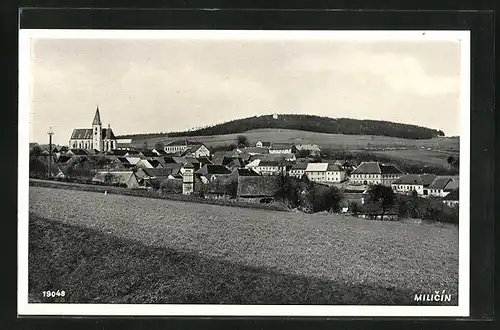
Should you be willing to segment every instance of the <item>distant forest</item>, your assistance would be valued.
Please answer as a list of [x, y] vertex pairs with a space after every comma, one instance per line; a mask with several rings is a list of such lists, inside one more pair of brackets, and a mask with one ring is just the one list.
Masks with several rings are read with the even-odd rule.
[[419, 126], [386, 121], [368, 120], [361, 120], [345, 118], [333, 118], [310, 115], [280, 115], [275, 120], [272, 115], [258, 116], [235, 120], [211, 126], [181, 132], [163, 133], [130, 134], [118, 136], [120, 138], [128, 138], [141, 139], [167, 136], [171, 137], [190, 136], [204, 136], [243, 133], [250, 130], [270, 128], [281, 129], [289, 129], [334, 134], [363, 135], [373, 135], [394, 137], [412, 139], [431, 139], [431, 138], [445, 135], [443, 131]]

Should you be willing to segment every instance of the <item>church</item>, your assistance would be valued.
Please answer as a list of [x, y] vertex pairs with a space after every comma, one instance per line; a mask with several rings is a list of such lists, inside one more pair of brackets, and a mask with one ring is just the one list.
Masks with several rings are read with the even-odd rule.
[[111, 150], [116, 148], [117, 142], [115, 135], [108, 124], [108, 128], [102, 128], [102, 124], [100, 118], [99, 108], [97, 107], [94, 118], [92, 122], [92, 128], [74, 129], [69, 141], [69, 149], [94, 149], [102, 152]]

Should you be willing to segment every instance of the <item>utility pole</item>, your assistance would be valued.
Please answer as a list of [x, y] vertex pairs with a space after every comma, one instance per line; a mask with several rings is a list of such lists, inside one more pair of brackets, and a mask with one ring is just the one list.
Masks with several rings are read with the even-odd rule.
[[52, 135], [55, 133], [51, 130], [53, 129], [50, 127], [47, 133], [49, 136], [49, 151], [48, 168], [48, 178], [52, 177], [51, 176], [51, 171], [52, 153]]

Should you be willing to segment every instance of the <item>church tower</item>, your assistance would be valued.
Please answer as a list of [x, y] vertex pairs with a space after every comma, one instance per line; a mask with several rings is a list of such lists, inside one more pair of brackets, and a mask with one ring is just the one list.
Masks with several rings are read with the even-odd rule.
[[102, 139], [102, 124], [100, 119], [99, 108], [97, 107], [95, 115], [92, 124], [92, 131], [93, 141], [92, 148], [98, 150], [98, 151], [102, 151], [103, 142]]

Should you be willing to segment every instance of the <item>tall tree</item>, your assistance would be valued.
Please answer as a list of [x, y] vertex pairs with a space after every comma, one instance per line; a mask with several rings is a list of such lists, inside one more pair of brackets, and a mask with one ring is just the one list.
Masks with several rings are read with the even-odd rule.
[[455, 158], [453, 156], [449, 156], [447, 159], [447, 163], [449, 164], [450, 171], [454, 162], [455, 162]]
[[381, 220], [383, 220], [383, 218], [388, 209], [389, 209], [394, 205], [396, 198], [394, 191], [389, 187], [379, 184], [371, 186], [368, 190], [368, 200], [379, 205], [382, 211]]

